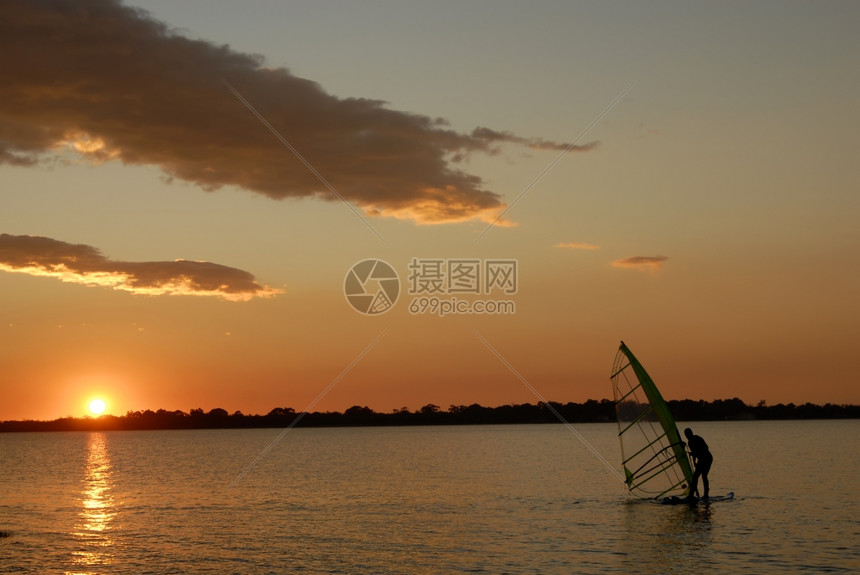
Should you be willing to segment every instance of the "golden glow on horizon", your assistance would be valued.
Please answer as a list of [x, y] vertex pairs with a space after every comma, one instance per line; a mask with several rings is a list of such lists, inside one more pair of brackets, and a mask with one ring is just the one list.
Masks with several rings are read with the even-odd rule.
[[106, 411], [107, 405], [103, 399], [99, 398], [95, 398], [89, 402], [88, 406], [90, 413], [97, 416], [102, 414]]

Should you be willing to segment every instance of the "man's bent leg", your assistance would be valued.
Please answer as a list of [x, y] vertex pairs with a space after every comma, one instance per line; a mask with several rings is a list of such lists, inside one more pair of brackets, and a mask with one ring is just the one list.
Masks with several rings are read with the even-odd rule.
[[701, 476], [701, 471], [697, 468], [694, 472], [691, 482], [689, 495], [692, 497], [698, 494], [698, 481], [700, 474]]

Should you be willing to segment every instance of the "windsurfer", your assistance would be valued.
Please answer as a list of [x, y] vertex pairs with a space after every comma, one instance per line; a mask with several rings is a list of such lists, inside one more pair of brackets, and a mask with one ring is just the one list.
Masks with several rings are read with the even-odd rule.
[[691, 483], [690, 498], [698, 494], [698, 480], [701, 475], [703, 487], [703, 498], [708, 500], [709, 494], [709, 485], [708, 474], [713, 461], [713, 457], [706, 443], [702, 437], [693, 434], [691, 428], [686, 428], [684, 431], [689, 449], [695, 468]]

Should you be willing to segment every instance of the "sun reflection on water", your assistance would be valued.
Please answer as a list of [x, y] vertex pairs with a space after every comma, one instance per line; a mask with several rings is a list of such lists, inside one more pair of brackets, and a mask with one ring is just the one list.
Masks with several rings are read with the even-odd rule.
[[[74, 563], [82, 568], [111, 564], [113, 559], [112, 549], [114, 542], [112, 535], [112, 523], [116, 513], [113, 497], [111, 491], [113, 481], [111, 464], [107, 446], [107, 436], [103, 433], [90, 433], [88, 445], [88, 456], [81, 498], [81, 509], [72, 535], [78, 543], [78, 549], [73, 552]], [[89, 569], [77, 572], [73, 575], [92, 573]]]

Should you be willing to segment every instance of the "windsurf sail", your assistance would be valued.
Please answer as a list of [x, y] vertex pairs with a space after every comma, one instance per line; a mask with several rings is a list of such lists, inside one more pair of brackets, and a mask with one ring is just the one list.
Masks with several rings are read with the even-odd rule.
[[691, 464], [675, 422], [667, 405], [653, 381], [641, 364], [622, 341], [614, 362], [611, 378], [615, 402], [625, 481], [631, 493], [642, 498], [687, 497], [692, 477]]

